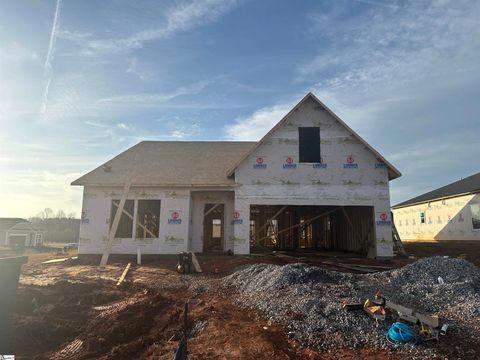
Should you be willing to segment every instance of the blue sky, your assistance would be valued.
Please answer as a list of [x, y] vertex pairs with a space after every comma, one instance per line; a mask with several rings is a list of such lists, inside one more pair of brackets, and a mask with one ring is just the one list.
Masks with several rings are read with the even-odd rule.
[[257, 140], [309, 91], [313, 92], [401, 171], [404, 175], [391, 183], [392, 204], [479, 171], [480, 123], [480, 2], [475, 0], [420, 0], [410, 1], [364, 0], [286, 1], [271, 0], [76, 1], [2, 0], [0, 6], [0, 216], [32, 216], [47, 207], [79, 213], [81, 206], [81, 188], [69, 186], [71, 181], [141, 140]]

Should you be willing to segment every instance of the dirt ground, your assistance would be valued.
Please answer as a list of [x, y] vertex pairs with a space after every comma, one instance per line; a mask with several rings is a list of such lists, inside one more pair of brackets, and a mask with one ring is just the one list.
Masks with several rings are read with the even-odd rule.
[[[173, 270], [176, 261], [173, 257], [148, 262], [141, 266], [132, 266], [123, 285], [117, 287], [116, 283], [125, 266], [125, 262], [116, 262], [103, 269], [97, 268], [95, 259], [70, 260], [64, 263], [42, 264], [44, 255], [34, 255], [23, 269], [20, 281], [12, 340], [12, 352], [20, 359], [171, 359], [178, 345], [179, 334], [182, 326], [184, 305], [187, 300], [190, 306], [189, 325], [202, 324], [203, 329], [188, 341], [190, 359], [314, 359], [349, 358], [353, 353], [346, 350], [336, 355], [319, 353], [311, 349], [302, 349], [300, 345], [287, 337], [283, 328], [277, 324], [271, 324], [254, 313], [243, 310], [233, 305], [233, 294], [212, 290], [220, 288], [218, 283], [222, 277], [242, 265], [261, 261], [282, 263], [293, 262], [294, 257], [258, 256], [247, 257], [217, 256], [201, 256], [199, 260], [206, 274], [188, 276], [180, 275]], [[366, 359], [395, 358], [390, 354], [368, 349], [360, 349]], [[209, 286], [209, 291], [197, 291], [203, 286]], [[304, 260], [308, 261], [313, 255], [307, 254]], [[192, 285], [199, 281], [200, 285], [192, 289]]]
[[182, 326], [184, 303], [189, 302], [189, 326], [197, 330], [188, 341], [189, 359], [399, 359], [400, 355], [394, 352], [368, 348], [360, 349], [340, 349], [334, 353], [324, 353], [311, 349], [302, 348], [299, 343], [288, 338], [285, 330], [280, 324], [272, 324], [255, 313], [238, 308], [234, 303], [235, 294], [219, 288], [220, 279], [242, 265], [259, 262], [282, 264], [301, 261], [335, 270], [356, 271], [348, 269], [340, 269], [323, 261], [390, 267], [399, 267], [416, 259], [410, 258], [379, 261], [358, 258], [350, 254], [290, 254], [286, 253], [245, 256], [211, 255], [198, 257], [204, 273], [184, 276], [174, 271], [175, 257], [146, 261], [141, 266], [133, 265], [122, 285], [116, 287], [116, 282], [124, 270], [126, 261], [115, 260], [103, 269], [98, 267], [98, 259], [85, 258], [50, 264], [41, 264], [46, 260], [61, 255], [49, 252], [29, 254], [29, 264], [24, 265], [20, 280], [11, 345], [17, 359], [172, 359], [177, 347]]
[[476, 241], [442, 241], [440, 242], [404, 242], [405, 249], [410, 254], [420, 257], [432, 256], [432, 254], [443, 256], [447, 256], [463, 258], [473, 263], [478, 266], [480, 266], [480, 242]]

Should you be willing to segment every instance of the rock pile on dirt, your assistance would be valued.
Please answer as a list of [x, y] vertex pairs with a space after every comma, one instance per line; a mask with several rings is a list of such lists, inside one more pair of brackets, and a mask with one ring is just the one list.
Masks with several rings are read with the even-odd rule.
[[[449, 335], [443, 343], [404, 346], [400, 351], [407, 351], [412, 355], [421, 358], [434, 356], [443, 347], [443, 354], [449, 353], [448, 337], [462, 337], [463, 344], [474, 343], [480, 337], [480, 269], [465, 260], [450, 258], [435, 257], [423, 259], [399, 269], [365, 275], [334, 272], [300, 263], [282, 266], [262, 264], [251, 265], [225, 278], [224, 285], [236, 288], [239, 292], [238, 305], [254, 309], [268, 316], [270, 320], [285, 324], [291, 337], [295, 338], [306, 346], [312, 346], [329, 351], [344, 347], [354, 348], [366, 346], [373, 346], [386, 349], [393, 347], [385, 338], [385, 334], [393, 320], [380, 322], [378, 326], [362, 311], [347, 312], [341, 308], [341, 299], [360, 300], [373, 297], [377, 291], [390, 300], [428, 314], [436, 314], [450, 324]], [[470, 358], [480, 354], [476, 353], [479, 349], [466, 346], [461, 349], [463, 357]]]

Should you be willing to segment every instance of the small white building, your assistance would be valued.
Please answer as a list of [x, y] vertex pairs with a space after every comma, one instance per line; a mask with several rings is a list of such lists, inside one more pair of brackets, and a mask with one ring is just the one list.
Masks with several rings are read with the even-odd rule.
[[44, 235], [45, 231], [37, 228], [27, 220], [20, 218], [0, 218], [0, 246], [17, 247], [22, 247], [41, 246], [43, 243]]
[[83, 203], [79, 247], [80, 254], [100, 254], [104, 249], [111, 222], [118, 206], [127, 179], [131, 178], [131, 186], [111, 253], [124, 254], [135, 254], [140, 247], [144, 254], [173, 254], [188, 250], [198, 252], [231, 250], [236, 254], [248, 254], [252, 248], [269, 249], [320, 249], [356, 252], [373, 257], [389, 257], [393, 255], [389, 186], [389, 182], [402, 174], [311, 93], [309, 93], [258, 142], [179, 142], [143, 141], [73, 182], [84, 187]]
[[480, 173], [471, 176], [413, 198], [392, 207], [395, 225], [402, 241], [430, 241], [453, 240], [480, 240]]

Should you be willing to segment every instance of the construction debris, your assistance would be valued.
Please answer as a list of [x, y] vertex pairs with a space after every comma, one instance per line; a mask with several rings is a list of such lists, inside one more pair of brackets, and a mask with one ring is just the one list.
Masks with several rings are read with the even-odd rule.
[[[397, 318], [402, 321], [409, 322], [414, 325], [419, 325], [418, 335], [421, 336], [422, 340], [439, 340], [439, 333], [438, 329], [439, 325], [439, 321], [438, 316], [431, 316], [422, 314], [417, 312], [413, 309], [405, 307], [385, 299], [378, 292], [373, 299], [366, 299], [364, 303], [360, 308], [361, 303], [349, 303], [345, 301], [342, 302], [342, 308], [348, 311], [362, 309], [373, 319], [378, 323], [379, 320], [385, 320], [388, 310], [390, 313], [391, 317]], [[399, 329], [392, 327], [390, 330], [394, 333]], [[410, 342], [408, 341], [401, 341], [393, 339], [393, 342]], [[386, 338], [392, 342], [392, 339]], [[414, 332], [411, 328], [409, 331]]]
[[69, 260], [75, 260], [79, 258], [76, 256], [74, 257], [69, 257], [65, 258], [53, 259], [42, 262], [42, 264], [47, 264], [60, 263], [65, 262]]
[[385, 307], [369, 299], [367, 299], [363, 307], [364, 311], [373, 319], [376, 321], [381, 320], [385, 320], [386, 316]]
[[176, 267], [176, 269], [179, 273], [188, 274], [192, 273], [192, 267], [195, 272], [199, 273], [203, 272], [197, 258], [193, 252], [181, 252], [178, 257], [178, 261]]
[[415, 342], [416, 338], [415, 334], [411, 327], [406, 324], [399, 322], [395, 322], [390, 328], [387, 333], [386, 339], [393, 344], [404, 343]]
[[347, 264], [338, 262], [330, 261], [322, 261], [323, 264], [330, 265], [339, 268], [351, 270], [362, 273], [374, 273], [380, 271], [385, 269], [383, 268], [376, 268], [363, 265], [364, 266], [359, 266], [355, 264]]
[[[462, 259], [447, 259], [440, 257], [423, 259], [402, 268], [373, 274], [357, 274], [341, 273], [299, 263], [282, 266], [262, 264], [252, 265], [241, 270], [224, 279], [224, 285], [235, 287], [239, 292], [237, 299], [239, 305], [257, 310], [269, 317], [270, 321], [276, 321], [285, 325], [291, 337], [297, 339], [304, 345], [333, 351], [341, 347], [359, 348], [367, 345], [385, 349], [392, 347], [384, 336], [392, 323], [378, 321], [378, 327], [372, 326], [371, 320], [361, 312], [349, 311], [342, 311], [341, 299], [367, 299], [380, 290], [383, 296], [389, 299], [389, 305], [400, 304], [417, 309], [415, 315], [429, 313], [438, 314], [449, 321], [451, 336], [461, 336], [476, 341], [480, 335], [480, 327], [478, 323], [480, 316], [480, 269]], [[435, 347], [428, 347], [419, 345], [398, 350], [408, 352], [410, 357], [427, 358], [435, 356]], [[444, 279], [444, 285], [437, 284], [438, 275]], [[429, 324], [430, 318], [423, 318], [424, 324]], [[404, 315], [409, 312], [397, 307]]]
[[193, 266], [192, 261], [192, 257], [191, 253], [187, 252], [181, 252], [178, 257], [178, 261], [176, 266], [176, 270], [180, 273], [186, 274], [190, 274]]
[[116, 285], [119, 286], [124, 280], [131, 266], [131, 263], [128, 263], [125, 268]]
[[192, 259], [192, 263], [194, 268], [197, 273], [202, 273], [202, 269], [194, 252], [191, 252]]

